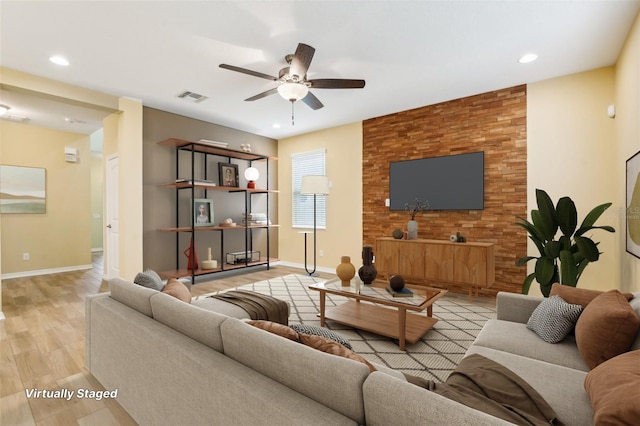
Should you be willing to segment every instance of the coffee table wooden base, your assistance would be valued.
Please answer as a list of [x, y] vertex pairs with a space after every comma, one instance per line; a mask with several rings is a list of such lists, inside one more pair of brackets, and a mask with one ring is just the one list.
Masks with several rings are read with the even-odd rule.
[[438, 320], [430, 316], [421, 315], [412, 313], [403, 308], [390, 308], [357, 301], [348, 301], [338, 306], [327, 310], [322, 314], [324, 309], [320, 310], [321, 326], [324, 326], [324, 320], [331, 320], [338, 323], [391, 338], [398, 339], [400, 350], [405, 350], [406, 342], [411, 343], [417, 342]]

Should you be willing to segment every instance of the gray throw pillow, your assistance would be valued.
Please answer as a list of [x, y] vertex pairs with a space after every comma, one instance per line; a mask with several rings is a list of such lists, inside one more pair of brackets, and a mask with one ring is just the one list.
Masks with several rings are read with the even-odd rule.
[[299, 333], [321, 336], [332, 340], [342, 345], [351, 350], [353, 350], [352, 346], [347, 339], [331, 330], [317, 326], [301, 324], [290, 324], [289, 327]]
[[546, 342], [551, 343], [557, 343], [564, 339], [574, 328], [576, 323], [582, 312], [582, 306], [568, 303], [559, 296], [555, 295], [542, 301], [534, 311], [529, 319], [527, 323], [527, 328], [533, 331]]
[[160, 291], [164, 288], [164, 284], [160, 276], [154, 271], [150, 269], [148, 269], [143, 272], [138, 273], [134, 279], [134, 283], [145, 287]]

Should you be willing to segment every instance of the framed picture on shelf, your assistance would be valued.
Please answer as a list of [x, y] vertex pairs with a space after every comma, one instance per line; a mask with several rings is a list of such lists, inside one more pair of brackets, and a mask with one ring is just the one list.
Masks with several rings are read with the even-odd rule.
[[640, 150], [626, 161], [626, 251], [640, 259]]
[[193, 222], [196, 227], [201, 226], [212, 226], [214, 222], [214, 217], [213, 200], [209, 199], [193, 199]]
[[218, 163], [219, 171], [219, 182], [220, 186], [229, 187], [239, 187], [238, 168], [237, 164], [226, 163]]

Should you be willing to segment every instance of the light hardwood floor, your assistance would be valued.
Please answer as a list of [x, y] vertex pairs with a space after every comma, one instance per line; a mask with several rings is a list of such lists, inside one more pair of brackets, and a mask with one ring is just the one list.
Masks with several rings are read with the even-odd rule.
[[[36, 388], [40, 390], [76, 389], [104, 390], [103, 386], [84, 368], [84, 297], [109, 290], [107, 284], [103, 279], [102, 255], [94, 255], [92, 270], [2, 280], [2, 310], [6, 318], [0, 322], [0, 425], [136, 425], [135, 421], [113, 400], [104, 399], [100, 401], [73, 398], [69, 401], [58, 399], [27, 398], [27, 390]], [[194, 296], [293, 273], [304, 273], [304, 270], [283, 266], [273, 266], [269, 270], [263, 269], [248, 273], [230, 275], [213, 281], [196, 284], [191, 291]], [[474, 303], [495, 306], [495, 299], [480, 297], [474, 299]], [[466, 295], [449, 294], [445, 296], [466, 300]], [[332, 274], [318, 273], [322, 278], [333, 278]]]

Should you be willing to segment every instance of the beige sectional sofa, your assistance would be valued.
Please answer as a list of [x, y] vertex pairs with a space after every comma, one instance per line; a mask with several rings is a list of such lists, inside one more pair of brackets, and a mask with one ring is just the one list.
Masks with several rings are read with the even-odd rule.
[[[591, 403], [584, 386], [585, 379], [590, 369], [585, 363], [578, 349], [574, 335], [569, 335], [559, 343], [547, 343], [525, 326], [531, 315], [544, 298], [502, 292], [497, 294], [497, 318], [487, 322], [466, 354], [479, 354], [498, 362], [517, 374], [542, 395], [564, 425], [586, 426], [594, 424], [594, 414]], [[426, 418], [431, 418], [435, 410], [444, 424], [460, 424], [451, 413], [457, 410], [455, 403], [409, 383], [375, 372], [365, 383], [365, 413], [370, 425], [416, 424]], [[629, 303], [640, 318], [640, 293], [634, 293], [635, 298]], [[640, 350], [640, 332], [631, 346], [631, 350]], [[635, 373], [637, 379], [640, 367]]]
[[[141, 425], [197, 424], [216, 425], [355, 425], [463, 424], [490, 425], [509, 424], [494, 417], [462, 405], [406, 382], [401, 373], [376, 365], [379, 371], [372, 373], [365, 364], [315, 350], [251, 326], [242, 320], [243, 311], [206, 299], [188, 304], [166, 294], [119, 279], [110, 280], [110, 292], [88, 297], [86, 303], [86, 367], [107, 390], [118, 390], [117, 402]], [[523, 325], [539, 299], [502, 293], [498, 297], [498, 319], [489, 321], [469, 350], [499, 361], [523, 377], [545, 397], [566, 424], [591, 424], [593, 415], [583, 385], [586, 370], [570, 341], [559, 345], [540, 344]], [[636, 338], [635, 349], [640, 348], [640, 342]]]

